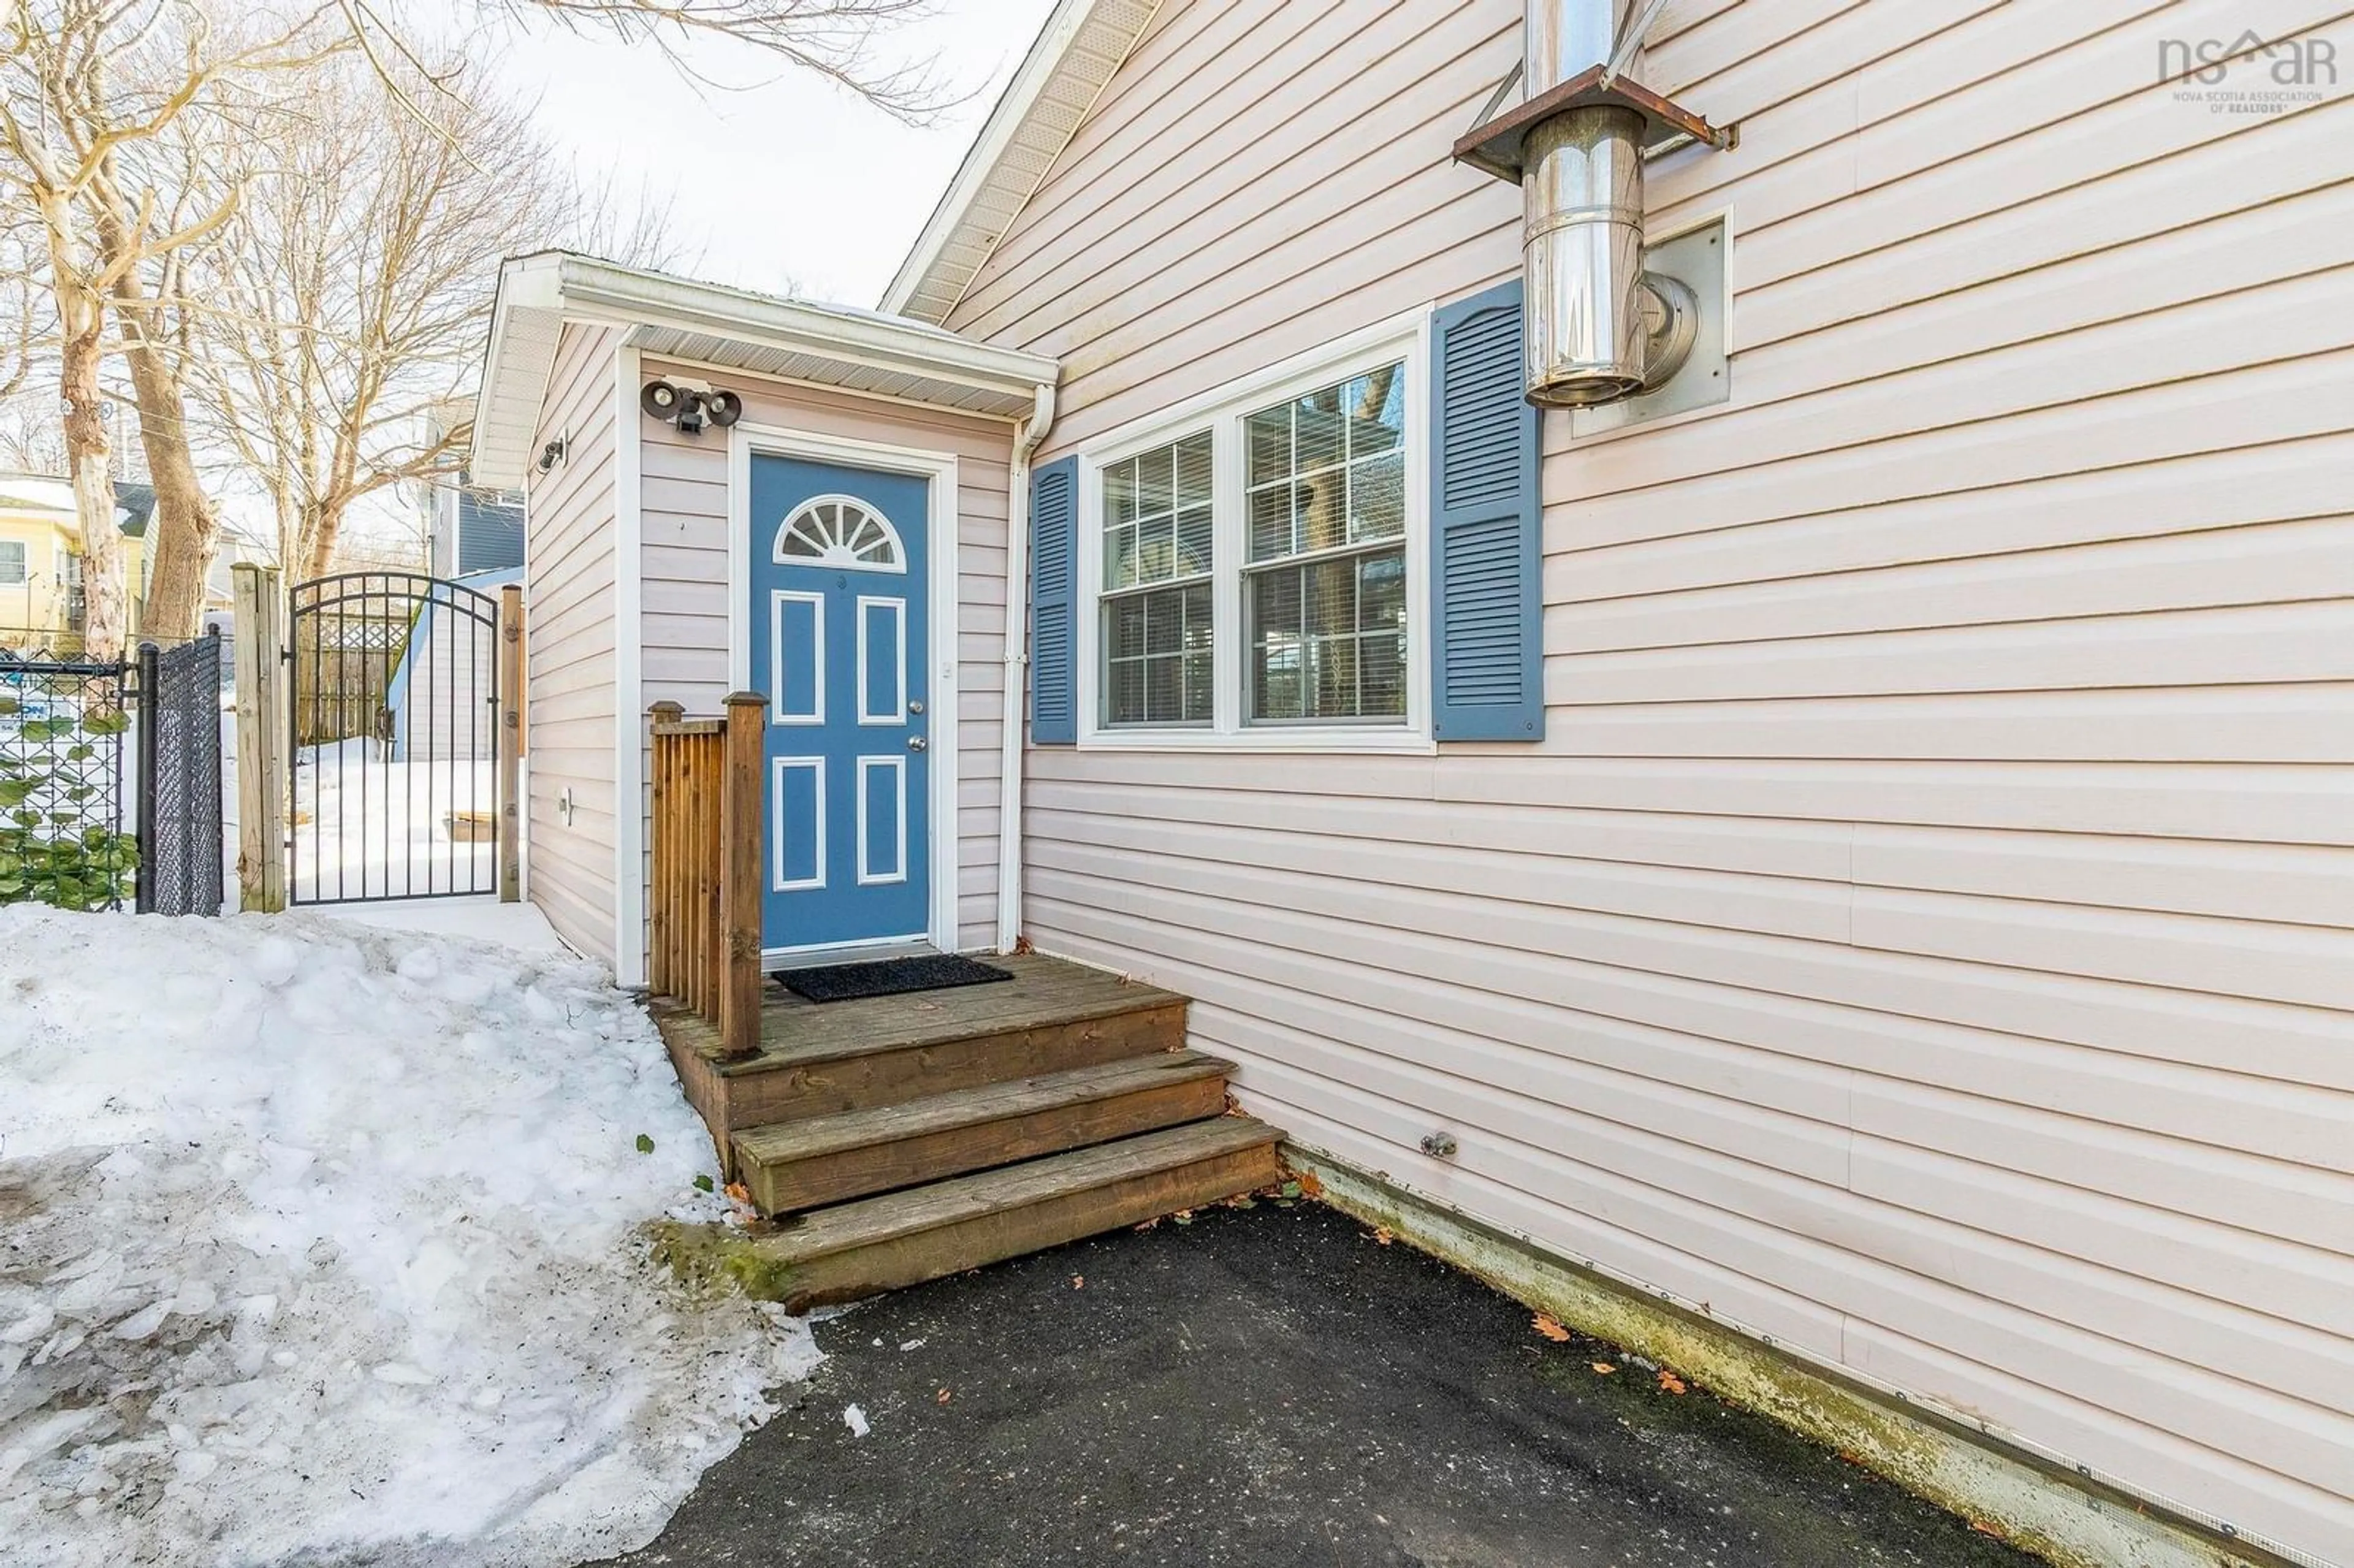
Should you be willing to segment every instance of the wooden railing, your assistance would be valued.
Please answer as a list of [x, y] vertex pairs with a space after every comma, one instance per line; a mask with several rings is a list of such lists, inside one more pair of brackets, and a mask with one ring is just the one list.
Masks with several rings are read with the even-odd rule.
[[696, 1013], [718, 1030], [723, 1055], [737, 1060], [758, 1053], [761, 991], [764, 733], [768, 699], [753, 693], [728, 696], [725, 718], [689, 719], [677, 703], [655, 704], [651, 710], [652, 795], [649, 980], [651, 991]]

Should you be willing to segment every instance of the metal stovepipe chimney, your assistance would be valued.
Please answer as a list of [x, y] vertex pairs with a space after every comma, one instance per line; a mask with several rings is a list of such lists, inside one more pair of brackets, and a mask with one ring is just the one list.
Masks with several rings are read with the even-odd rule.
[[[1569, 109], [1529, 131], [1524, 151], [1526, 391], [1530, 401], [1548, 406], [1585, 407], [1616, 401], [1644, 389], [1649, 369], [1644, 270], [1644, 121], [1637, 111], [1616, 104]], [[1525, 0], [1525, 93], [1531, 99], [1615, 58], [1627, 12], [1637, 0]], [[1631, 75], [1639, 53], [1618, 64]]]

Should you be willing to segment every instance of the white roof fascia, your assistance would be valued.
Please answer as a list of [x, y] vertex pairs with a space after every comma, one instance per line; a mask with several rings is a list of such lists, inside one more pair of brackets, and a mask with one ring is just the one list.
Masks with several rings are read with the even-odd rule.
[[[1051, 99], [1083, 100], [1090, 108], [1156, 16], [1161, 0], [1061, 0], [982, 128], [882, 301], [882, 310], [927, 321], [943, 321], [955, 306], [917, 300], [951, 244], [964, 238], [991, 249], [1002, 235], [971, 235], [973, 207], [983, 195], [1000, 187], [1015, 197], [1015, 210], [1025, 203], [1085, 119], [1084, 114], [1041, 152], [1039, 172], [1026, 176], [1007, 168], [1007, 158]], [[1074, 48], [1093, 26], [1109, 20], [1119, 26], [1101, 52], [1090, 55]], [[970, 281], [956, 285], [957, 299]]]
[[925, 324], [769, 296], [576, 258], [567, 258], [563, 290], [567, 317], [608, 320], [617, 324], [681, 328], [757, 346], [816, 355], [881, 370], [924, 376], [1021, 397], [1026, 401], [1038, 385], [1055, 382], [1061, 367], [1055, 359], [972, 342]]
[[[540, 400], [554, 367], [556, 343], [525, 350], [516, 344], [510, 330], [519, 312], [561, 313], [561, 255], [543, 253], [510, 260], [503, 264], [495, 294], [482, 379], [476, 397], [468, 465], [477, 478], [506, 489], [523, 483], [531, 436], [536, 432]], [[528, 399], [529, 423], [519, 439], [513, 435], [514, 421], [494, 427], [490, 417], [520, 398]]]
[[[518, 333], [510, 329], [528, 313], [635, 328], [667, 328], [990, 393], [1029, 406], [1037, 387], [1057, 382], [1060, 364], [1050, 358], [971, 342], [930, 325], [861, 311], [788, 300], [562, 253], [545, 253], [510, 260], [502, 269], [471, 451], [474, 478], [483, 484], [507, 488], [522, 483], [557, 348], [556, 334]], [[528, 408], [525, 418], [505, 411]]]

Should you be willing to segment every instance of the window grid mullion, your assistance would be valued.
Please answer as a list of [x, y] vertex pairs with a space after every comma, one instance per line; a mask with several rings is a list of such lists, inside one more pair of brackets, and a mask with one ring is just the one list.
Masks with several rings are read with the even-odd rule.
[[1185, 577], [1154, 580], [1123, 588], [1098, 589], [1097, 597], [1100, 602], [1106, 603], [1172, 589], [1192, 587], [1214, 581], [1214, 573], [1196, 573]]
[[1213, 466], [1213, 500], [1210, 503], [1210, 576], [1214, 583], [1210, 611], [1210, 664], [1216, 685], [1210, 700], [1210, 721], [1220, 735], [1233, 735], [1243, 727], [1243, 557], [1250, 533], [1250, 507], [1246, 488], [1247, 458], [1242, 412], [1228, 412], [1214, 426], [1210, 461]]

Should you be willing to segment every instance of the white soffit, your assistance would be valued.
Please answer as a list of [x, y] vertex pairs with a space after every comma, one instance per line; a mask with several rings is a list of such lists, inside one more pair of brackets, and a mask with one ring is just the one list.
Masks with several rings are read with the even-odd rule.
[[1081, 125], [1159, 9], [1160, 0], [1061, 0], [990, 117], [883, 301], [884, 310], [928, 323], [943, 323]]
[[565, 323], [578, 321], [620, 326], [642, 353], [998, 418], [1019, 419], [1033, 413], [1038, 387], [1055, 383], [1060, 366], [1052, 359], [971, 342], [928, 323], [852, 307], [802, 302], [692, 281], [564, 253], [545, 253], [508, 261], [502, 271], [471, 457], [475, 482], [505, 488], [523, 483]]

